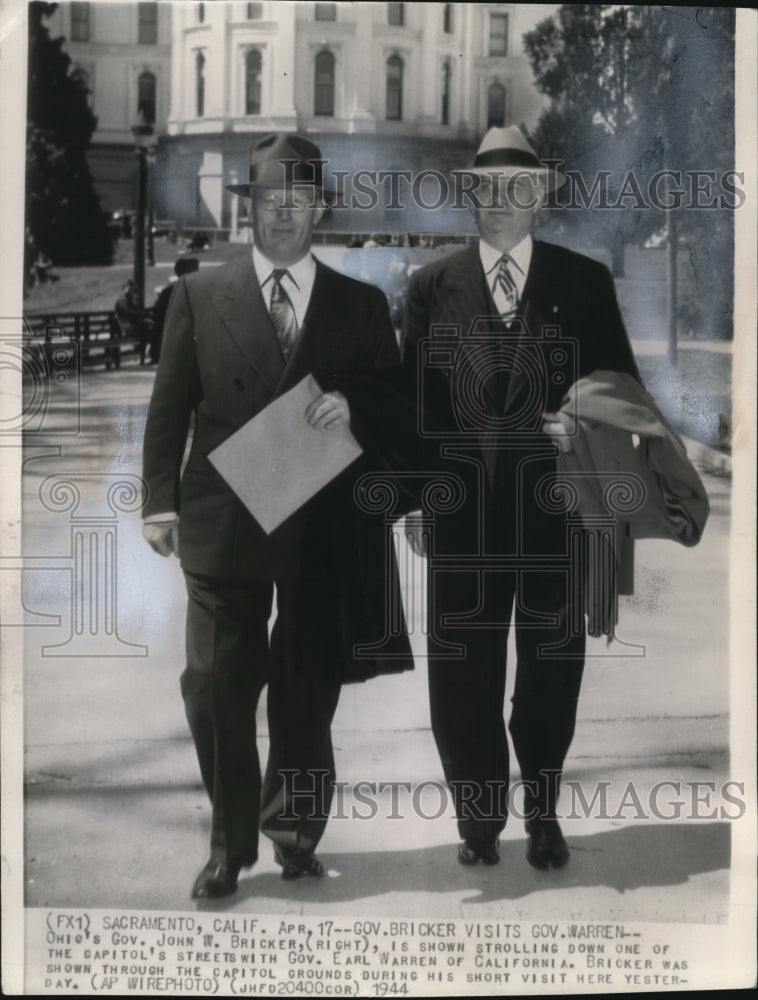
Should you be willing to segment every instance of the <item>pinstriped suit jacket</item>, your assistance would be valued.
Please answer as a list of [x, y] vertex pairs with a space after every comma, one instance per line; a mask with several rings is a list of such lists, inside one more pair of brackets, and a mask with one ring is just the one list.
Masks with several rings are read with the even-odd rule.
[[[403, 324], [403, 364], [409, 381], [416, 385], [424, 420], [436, 431], [431, 441], [439, 458], [437, 466], [463, 478], [467, 500], [458, 510], [438, 518], [435, 544], [439, 553], [475, 553], [490, 545], [498, 551], [561, 554], [565, 545], [565, 517], [552, 515], [535, 501], [536, 485], [555, 472], [555, 453], [541, 429], [541, 412], [558, 409], [571, 383], [599, 368], [639, 376], [617, 303], [612, 277], [602, 264], [567, 249], [536, 240], [512, 333], [500, 321], [484, 274], [476, 243], [416, 271], [410, 282]], [[483, 331], [491, 346], [480, 346]]]

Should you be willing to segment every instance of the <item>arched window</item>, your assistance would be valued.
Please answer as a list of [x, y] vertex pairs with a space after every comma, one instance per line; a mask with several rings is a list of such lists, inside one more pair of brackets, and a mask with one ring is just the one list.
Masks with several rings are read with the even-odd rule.
[[197, 51], [195, 62], [196, 90], [196, 117], [204, 117], [205, 87], [205, 58], [202, 51]]
[[453, 33], [453, 5], [450, 3], [445, 3], [443, 10], [443, 31], [446, 33]]
[[444, 126], [450, 124], [450, 98], [452, 70], [450, 60], [444, 60], [442, 67], [441, 92], [441, 122]]
[[386, 70], [386, 119], [402, 120], [403, 76], [403, 62], [399, 56], [395, 55], [387, 59]]
[[334, 116], [335, 77], [335, 57], [330, 51], [322, 51], [316, 55], [314, 69], [314, 115]]
[[487, 128], [496, 127], [501, 127], [505, 125], [505, 88], [500, 84], [496, 82], [490, 85], [487, 94]]
[[256, 49], [252, 49], [247, 52], [245, 59], [245, 115], [259, 115], [261, 111], [261, 94], [262, 60], [261, 52]]
[[156, 120], [156, 78], [154, 74], [146, 71], [140, 74], [138, 81], [138, 113], [141, 112], [143, 116], [145, 124], [153, 125]]
[[201, 2], [197, 4], [196, 11], [196, 19], [198, 23], [204, 23], [205, 19], [205, 4]]

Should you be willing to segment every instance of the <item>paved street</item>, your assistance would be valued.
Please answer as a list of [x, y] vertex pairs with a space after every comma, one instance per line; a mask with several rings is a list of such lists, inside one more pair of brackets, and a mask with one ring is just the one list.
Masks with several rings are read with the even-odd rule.
[[[703, 473], [713, 510], [703, 541], [696, 549], [650, 542], [638, 545], [635, 595], [622, 606], [618, 643], [592, 643], [564, 797], [565, 831], [574, 853], [566, 870], [548, 875], [531, 870], [523, 859], [523, 826], [513, 821], [506, 830], [500, 867], [464, 869], [455, 862], [456, 832], [428, 722], [425, 663], [420, 655], [413, 673], [344, 688], [334, 727], [340, 793], [320, 852], [329, 876], [324, 882], [282, 883], [266, 843], [260, 861], [225, 907], [233, 911], [473, 916], [577, 914], [588, 920], [719, 921], [728, 914], [730, 847], [734, 827], [719, 788], [727, 778], [742, 779], [729, 764], [729, 477]], [[156, 556], [142, 540], [139, 512], [128, 489], [139, 473], [141, 438], [153, 372], [133, 366], [118, 372], [89, 372], [76, 384], [56, 389], [39, 434], [29, 435], [24, 482], [24, 552], [32, 561], [24, 579], [24, 605], [13, 625], [25, 624], [24, 702], [26, 798], [26, 900], [28, 905], [190, 909], [190, 883], [206, 855], [209, 814], [179, 696], [178, 677], [182, 668], [184, 595], [179, 563]], [[104, 569], [95, 600], [78, 612], [71, 593], [96, 577], [95, 562]], [[589, 802], [600, 786], [608, 797], [604, 816], [582, 817], [582, 794]], [[709, 800], [693, 806], [693, 781], [715, 783]], [[418, 581], [420, 567], [400, 553], [404, 578]], [[258, 712], [261, 755], [267, 752], [264, 698]], [[658, 817], [650, 792], [661, 781], [675, 782], [659, 800]], [[374, 783], [368, 806], [355, 797], [358, 782]], [[98, 548], [80, 549], [84, 530], [98, 537]], [[63, 480], [74, 480], [80, 493], [76, 505]], [[414, 643], [423, 651], [420, 620], [414, 619]], [[78, 410], [80, 432], [60, 433], [72, 428]], [[672, 796], [683, 801], [678, 817]]]

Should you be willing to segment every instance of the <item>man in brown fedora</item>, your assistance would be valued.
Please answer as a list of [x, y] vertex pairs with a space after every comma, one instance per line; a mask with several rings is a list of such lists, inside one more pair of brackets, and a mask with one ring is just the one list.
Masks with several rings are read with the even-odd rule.
[[455, 803], [460, 837], [458, 859], [463, 865], [497, 864], [499, 836], [519, 800], [509, 796], [509, 752], [504, 716], [506, 652], [510, 627], [515, 630], [516, 674], [509, 727], [521, 774], [528, 863], [539, 869], [561, 868], [570, 855], [556, 815], [559, 783], [574, 730], [585, 651], [583, 600], [564, 507], [554, 492], [557, 449], [571, 448], [570, 430], [556, 415], [566, 390], [576, 379], [597, 369], [637, 374], [609, 272], [597, 261], [530, 237], [535, 217], [547, 194], [566, 179], [542, 164], [518, 127], [492, 128], [483, 139], [471, 170], [460, 172], [459, 180], [471, 199], [480, 241], [417, 271], [410, 284], [403, 325], [403, 363], [420, 396], [419, 426], [436, 449], [438, 467], [458, 477], [464, 501], [433, 519], [413, 514], [406, 523], [414, 551], [430, 556], [429, 683], [433, 732]]
[[[371, 645], [384, 637], [384, 524], [361, 522], [352, 496], [356, 477], [377, 466], [369, 414], [363, 413], [371, 385], [400, 370], [399, 352], [386, 300], [380, 290], [327, 269], [310, 254], [312, 236], [329, 196], [319, 147], [298, 135], [274, 133], [261, 138], [251, 149], [249, 182], [229, 189], [250, 200], [254, 248], [224, 267], [202, 269], [178, 281], [172, 293], [145, 433], [144, 476], [149, 493], [143, 510], [145, 538], [158, 553], [179, 555], [188, 591], [186, 662], [181, 688], [204, 783], [212, 803], [210, 858], [193, 885], [193, 897], [223, 897], [235, 891], [240, 870], [257, 860], [259, 828], [271, 839], [284, 879], [324, 875], [314, 853], [327, 823], [335, 771], [330, 729], [342, 682], [413, 666], [406, 636], [399, 636], [385, 659], [356, 659], [356, 642]], [[302, 421], [327, 434], [348, 423], [364, 450], [361, 457], [267, 536], [209, 460], [209, 453], [306, 376], [313, 376], [322, 390], [304, 411]], [[263, 782], [256, 745], [255, 713], [261, 690], [268, 683], [269, 757]], [[191, 419], [195, 427], [186, 469], [181, 466]], [[261, 492], [271, 488], [265, 467], [258, 476]], [[275, 586], [277, 618], [268, 635]], [[375, 572], [357, 562], [375, 559]]]

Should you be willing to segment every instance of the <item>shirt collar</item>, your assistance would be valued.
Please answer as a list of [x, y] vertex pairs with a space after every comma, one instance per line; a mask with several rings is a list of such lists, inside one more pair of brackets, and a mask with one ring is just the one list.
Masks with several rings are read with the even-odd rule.
[[[296, 287], [301, 290], [308, 288], [312, 283], [315, 275], [315, 258], [309, 253], [298, 261], [286, 268]], [[258, 248], [253, 246], [253, 264], [261, 287], [267, 284], [271, 278], [274, 270], [283, 268], [268, 259]]]
[[[533, 244], [532, 235], [528, 234], [522, 241], [509, 251], [509, 255], [525, 279], [531, 259]], [[487, 276], [498, 264], [504, 252], [493, 247], [481, 238], [479, 244], [480, 257], [484, 270]]]

